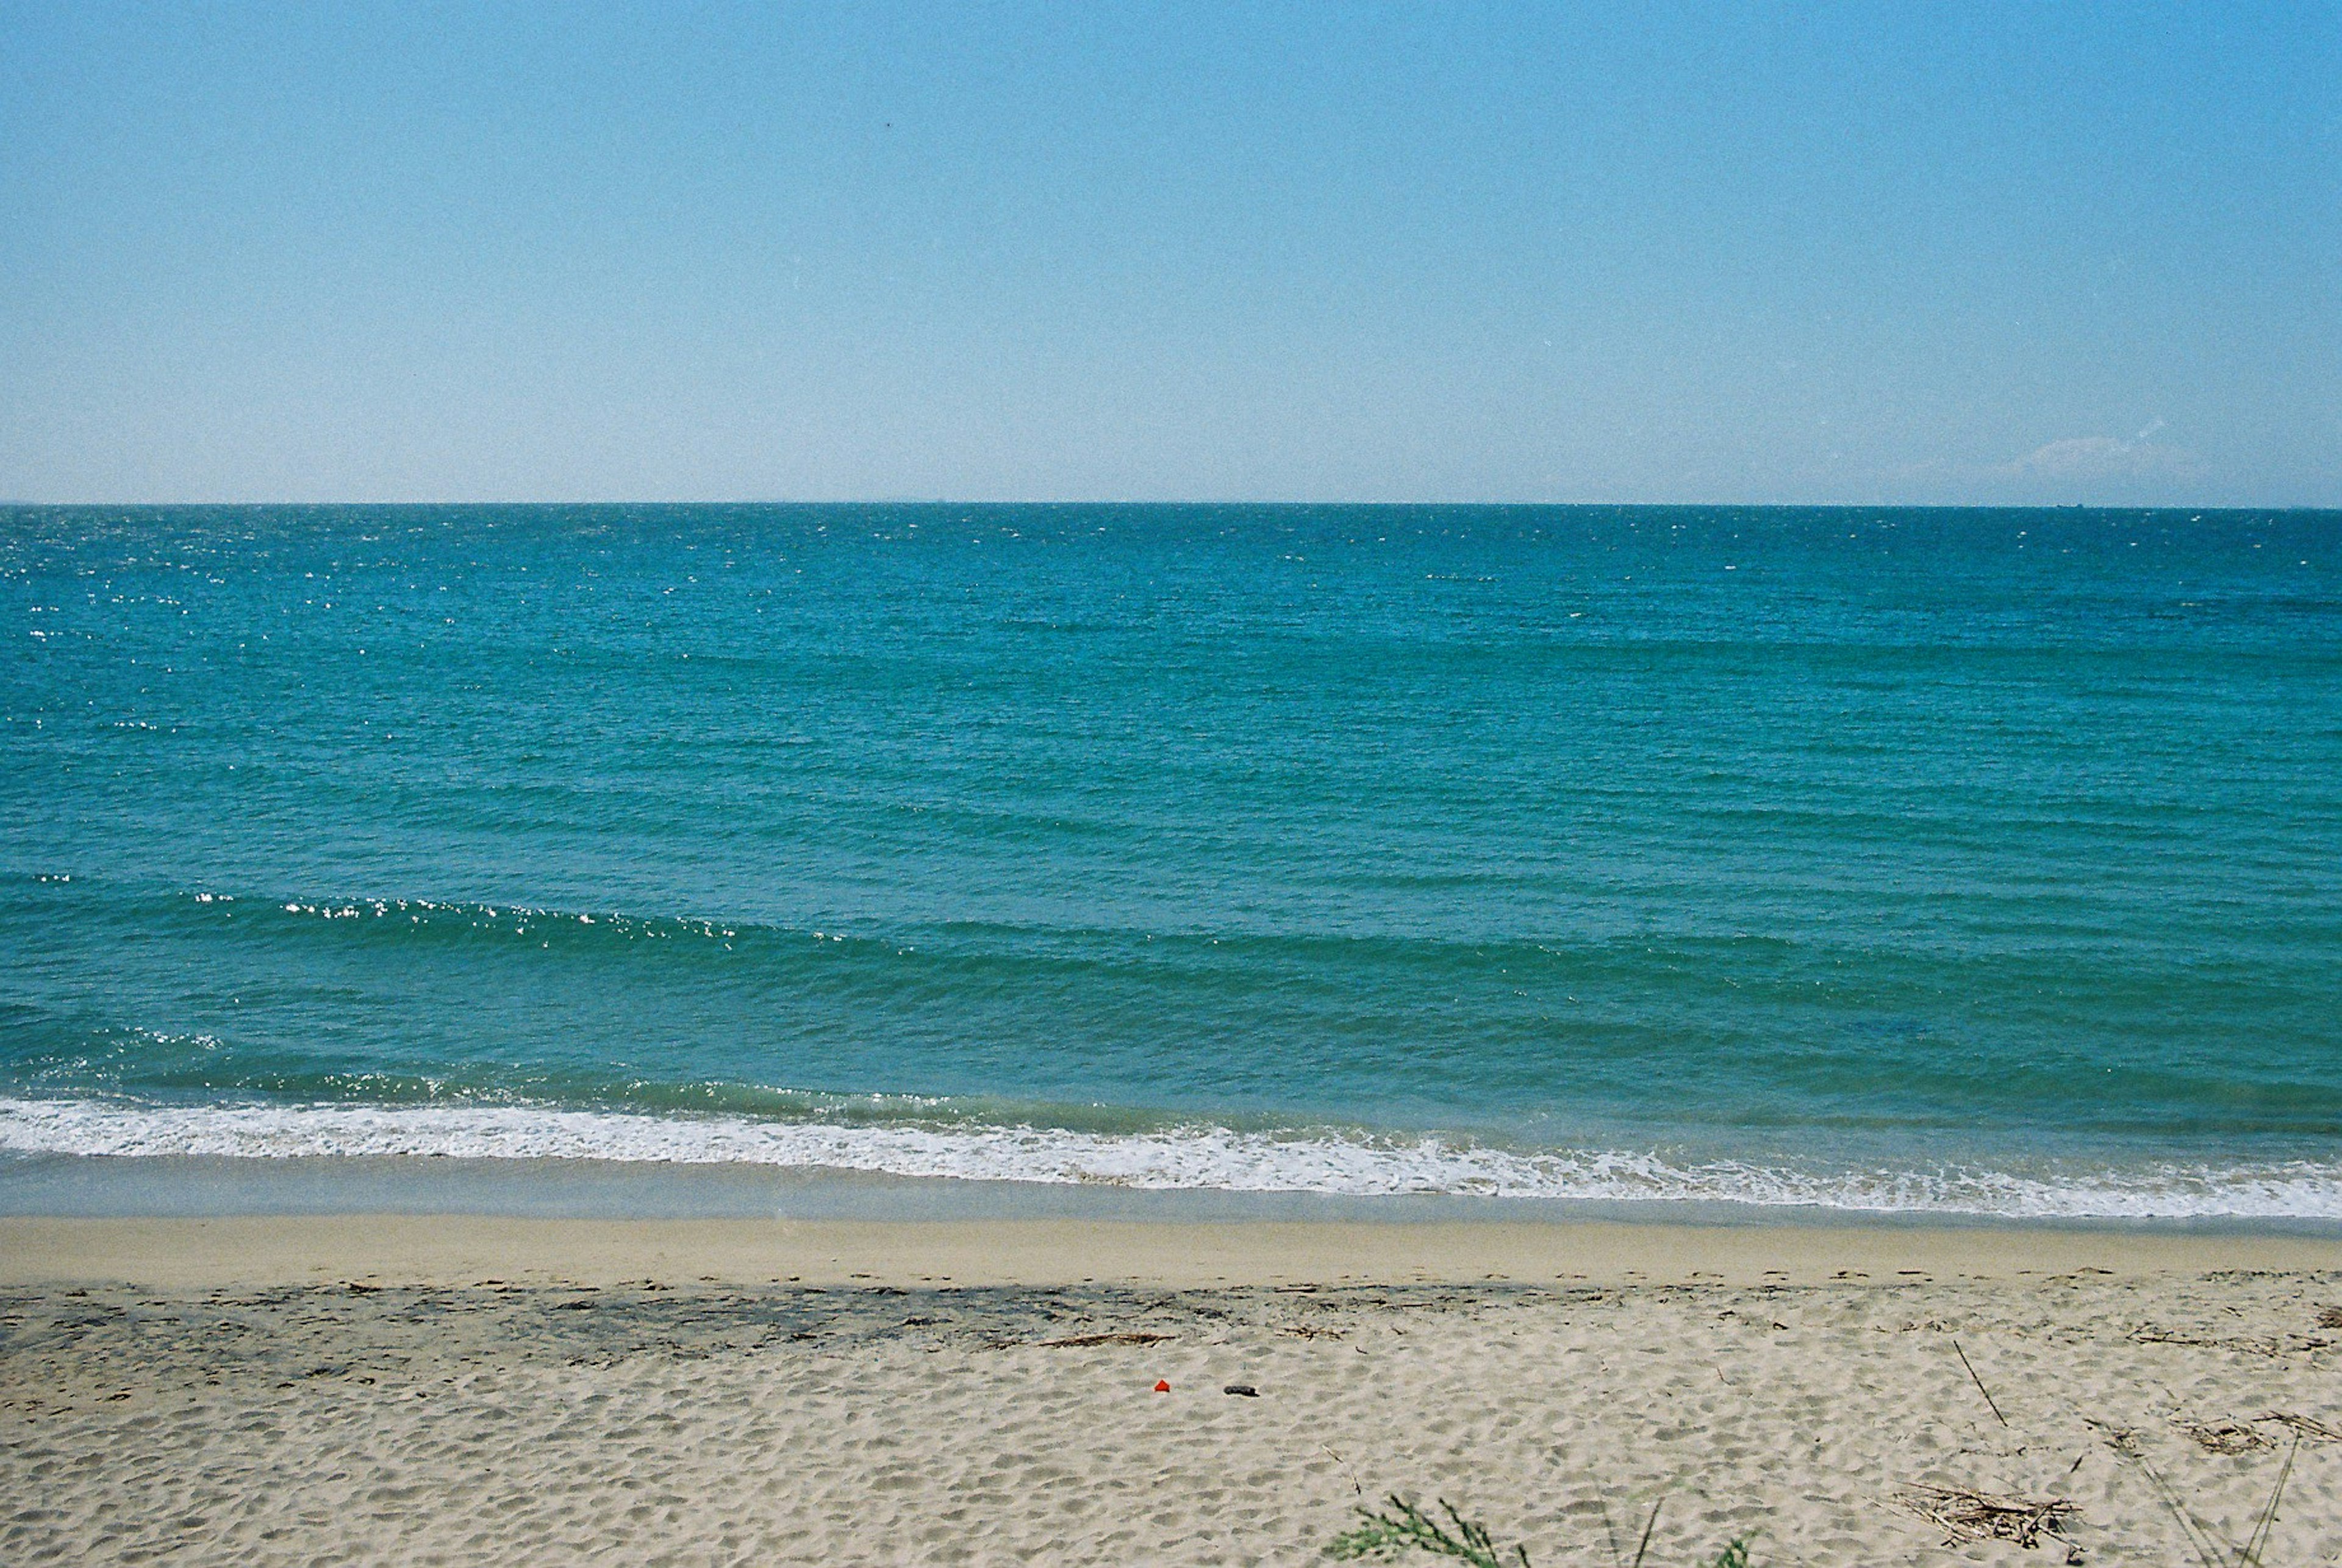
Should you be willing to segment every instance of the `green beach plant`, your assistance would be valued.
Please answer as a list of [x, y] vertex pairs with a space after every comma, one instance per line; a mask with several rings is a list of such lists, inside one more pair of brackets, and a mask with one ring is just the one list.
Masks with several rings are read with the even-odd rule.
[[1454, 1528], [1453, 1534], [1413, 1502], [1392, 1493], [1383, 1512], [1360, 1507], [1364, 1523], [1336, 1537], [1326, 1550], [1336, 1559], [1355, 1559], [1397, 1553], [1414, 1549], [1457, 1559], [1481, 1568], [1532, 1568], [1525, 1547], [1515, 1544], [1509, 1560], [1494, 1543], [1489, 1532], [1476, 1521], [1466, 1519], [1453, 1504], [1441, 1498], [1437, 1503]]
[[[1495, 1544], [1490, 1532], [1476, 1521], [1466, 1518], [1446, 1499], [1437, 1499], [1437, 1507], [1447, 1518], [1445, 1526], [1417, 1504], [1393, 1493], [1383, 1510], [1357, 1509], [1365, 1523], [1336, 1536], [1326, 1548], [1329, 1556], [1346, 1560], [1392, 1555], [1413, 1550], [1459, 1560], [1479, 1568], [1533, 1568], [1525, 1546], [1513, 1544], [1508, 1554]], [[1748, 1538], [1736, 1536], [1716, 1558], [1710, 1568], [1751, 1568]], [[1658, 1512], [1655, 1505], [1635, 1557], [1636, 1568], [1642, 1563]]]

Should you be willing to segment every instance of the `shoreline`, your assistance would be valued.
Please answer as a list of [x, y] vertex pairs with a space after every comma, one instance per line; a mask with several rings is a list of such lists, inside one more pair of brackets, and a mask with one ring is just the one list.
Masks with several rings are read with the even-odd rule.
[[1854, 1282], [1923, 1283], [1941, 1277], [1999, 1282], [2088, 1273], [2118, 1279], [2241, 1271], [2310, 1274], [2342, 1272], [2342, 1238], [2031, 1226], [1623, 1223], [1617, 1222], [1030, 1219], [593, 1219], [360, 1213], [335, 1214], [129, 1217], [0, 1216], [0, 1287], [35, 1288], [127, 1283], [165, 1289], [356, 1282], [422, 1285], [658, 1283], [664, 1286], [801, 1284], [845, 1287], [1145, 1285], [1193, 1289], [1386, 1283], [1811, 1284]]
[[1585, 1191], [1520, 1193], [1470, 1187], [1375, 1187], [1127, 1179], [1128, 1174], [1006, 1176], [832, 1164], [591, 1157], [566, 1154], [67, 1153], [7, 1146], [5, 1098], [0, 1098], [0, 1215], [141, 1218], [377, 1213], [582, 1219], [994, 1220], [1585, 1223], [1734, 1226], [2106, 1229], [2142, 1233], [2289, 1235], [2342, 1241], [2342, 1165], [2227, 1167], [2217, 1188], [2167, 1167], [2148, 1181], [2016, 1190], [1971, 1175], [1969, 1187], [1901, 1193], [1886, 1182], [1832, 1187], [1782, 1182], [1758, 1193], [1723, 1184], [1655, 1191], [1636, 1183], [1590, 1182]]

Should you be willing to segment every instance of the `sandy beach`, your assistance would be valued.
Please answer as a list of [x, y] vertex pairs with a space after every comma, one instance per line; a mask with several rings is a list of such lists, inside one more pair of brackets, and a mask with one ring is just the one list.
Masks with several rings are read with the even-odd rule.
[[[1736, 1536], [1762, 1564], [1969, 1561], [2186, 1563], [2245, 1544], [2285, 1475], [2263, 1560], [2320, 1563], [2342, 1552], [2342, 1243], [2041, 1230], [1528, 1225], [560, 1222], [361, 1216], [340, 1219], [0, 1220], [0, 1557], [10, 1563], [1309, 1563], [1385, 1493], [1451, 1501], [1540, 1564], [1626, 1560], [1656, 1505], [1647, 1563], [1706, 1564]], [[1925, 1485], [2073, 1505], [2056, 1535], [1958, 1543], [1908, 1507]]]

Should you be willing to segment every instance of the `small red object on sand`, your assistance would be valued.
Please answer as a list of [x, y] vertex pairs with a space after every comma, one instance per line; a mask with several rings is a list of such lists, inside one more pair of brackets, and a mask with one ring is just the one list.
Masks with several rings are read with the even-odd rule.
[[1160, 1393], [1167, 1393], [1171, 1391], [1170, 1385], [1166, 1380], [1159, 1380], [1154, 1386], [1154, 1392]]

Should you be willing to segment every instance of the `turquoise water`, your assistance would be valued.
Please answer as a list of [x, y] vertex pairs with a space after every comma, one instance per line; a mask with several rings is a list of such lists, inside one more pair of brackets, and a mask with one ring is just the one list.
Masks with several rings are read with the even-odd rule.
[[1165, 1188], [1691, 1201], [1996, 1213], [2342, 1217], [2342, 514], [1644, 508], [836, 505], [0, 510], [0, 1152], [243, 1158], [408, 1154], [754, 1164]]

